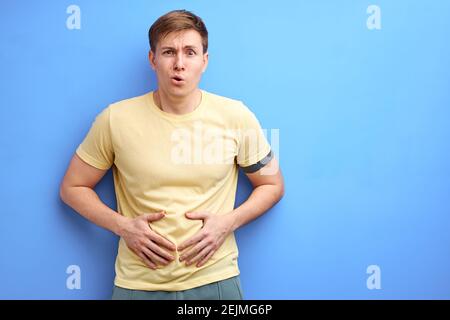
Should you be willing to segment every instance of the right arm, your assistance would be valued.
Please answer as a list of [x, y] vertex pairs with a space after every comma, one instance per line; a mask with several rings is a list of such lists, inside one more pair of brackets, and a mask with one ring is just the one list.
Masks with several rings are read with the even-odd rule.
[[75, 154], [70, 163], [67, 171], [60, 186], [60, 196], [63, 202], [64, 202], [87, 219], [96, 224], [120, 236], [122, 227], [126, 219], [125, 217], [105, 205], [100, 199], [94, 189], [97, 184], [103, 177], [108, 170], [101, 170], [87, 164], [83, 161]]
[[100, 199], [94, 190], [95, 185], [103, 178], [107, 171], [96, 168], [83, 161], [76, 153], [72, 158], [66, 173], [60, 186], [60, 196], [63, 202], [67, 204], [84, 217], [95, 224], [111, 231], [124, 239], [128, 247], [146, 263], [150, 268], [155, 269], [157, 263], [165, 265], [169, 263], [174, 257], [159, 247], [162, 246], [170, 250], [175, 250], [175, 245], [152, 230], [149, 225], [149, 222], [159, 220], [165, 216], [161, 213], [155, 213], [145, 214], [133, 219], [125, 217], [107, 206]]

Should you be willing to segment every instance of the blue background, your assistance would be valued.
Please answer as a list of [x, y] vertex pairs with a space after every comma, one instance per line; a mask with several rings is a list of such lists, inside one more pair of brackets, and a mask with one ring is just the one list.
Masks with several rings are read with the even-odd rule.
[[[361, 1], [263, 1], [259, 0], [239, 1], [26, 1], [1, 1], [0, 8], [0, 141], [1, 145], [0, 298], [49, 299], [110, 299], [118, 239], [113, 234], [90, 223], [62, 202], [59, 197], [59, 185], [75, 149], [85, 136], [96, 115], [110, 103], [147, 92], [155, 88], [155, 76], [148, 63], [148, 27], [161, 15], [172, 9], [184, 8], [202, 16], [210, 33], [210, 64], [201, 84], [202, 89], [244, 101], [256, 114], [264, 128], [280, 130], [280, 161], [286, 184], [286, 195], [278, 205], [260, 218], [237, 231], [242, 285], [247, 299], [433, 299], [450, 298], [450, 207], [449, 203], [450, 179], [450, 57], [450, 1]], [[112, 177], [110, 171], [96, 189], [102, 200], [111, 207], [116, 208]], [[69, 30], [66, 26], [67, 6], [77, 4], [81, 10], [81, 30]], [[381, 7], [381, 30], [369, 30], [366, 25], [367, 7], [372, 4]], [[81, 267], [81, 290], [66, 289], [67, 267], [74, 264]], [[368, 265], [378, 265], [381, 270], [381, 289], [369, 290], [366, 285]], [[236, 203], [244, 201], [251, 191], [249, 182], [241, 175]]]

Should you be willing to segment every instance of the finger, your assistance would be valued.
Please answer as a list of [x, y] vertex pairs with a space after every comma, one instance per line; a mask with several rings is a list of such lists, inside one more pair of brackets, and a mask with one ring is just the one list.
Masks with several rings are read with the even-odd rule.
[[205, 241], [200, 241], [193, 247], [185, 253], [183, 253], [180, 257], [180, 262], [184, 260], [188, 260], [192, 258], [193, 257], [205, 247], [207, 246], [207, 242]]
[[171, 242], [154, 231], [152, 229], [152, 231], [149, 236], [150, 240], [151, 240], [164, 247], [172, 251], [174, 251], [176, 250], [176, 246]]
[[142, 247], [142, 252], [152, 261], [155, 263], [158, 263], [162, 265], [167, 265], [169, 262], [156, 254], [147, 248], [145, 246], [143, 249]]
[[215, 250], [211, 250], [196, 266], [199, 267], [205, 264], [211, 257], [215, 252]]
[[171, 254], [170, 254], [164, 250], [152, 241], [150, 240], [147, 246], [148, 248], [156, 254], [160, 256], [169, 262], [175, 259], [174, 258]]
[[163, 212], [164, 212], [163, 210], [162, 212], [154, 213], [145, 214], [144, 218], [145, 218], [147, 222], [151, 222], [156, 221], [161, 219], [165, 216]]
[[188, 218], [191, 219], [206, 219], [208, 216], [208, 212], [203, 211], [201, 212], [188, 212], [184, 215]]
[[192, 258], [187, 260], [186, 263], [186, 265], [190, 265], [198, 261], [202, 258], [206, 256], [212, 249], [212, 247], [210, 246], [206, 246], [198, 253]]
[[204, 238], [204, 234], [201, 232], [199, 232], [191, 238], [184, 242], [179, 246], [178, 247], [178, 251], [181, 251], [190, 246], [198, 242]]
[[157, 266], [151, 261], [146, 256], [144, 253], [141, 253], [138, 255], [148, 267], [152, 269], [156, 269]]

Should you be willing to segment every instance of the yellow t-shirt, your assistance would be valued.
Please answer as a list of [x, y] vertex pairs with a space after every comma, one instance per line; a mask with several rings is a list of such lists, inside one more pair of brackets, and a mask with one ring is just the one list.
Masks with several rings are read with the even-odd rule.
[[[271, 154], [269, 145], [255, 116], [242, 102], [219, 96], [202, 90], [202, 101], [192, 112], [181, 115], [164, 112], [154, 103], [153, 92], [111, 104], [97, 115], [87, 135], [76, 151], [77, 155], [87, 163], [99, 169], [109, 169], [112, 165], [117, 205], [117, 211], [123, 215], [132, 218], [142, 214], [166, 211], [166, 217], [151, 223], [152, 229], [178, 245], [198, 232], [202, 227], [202, 220], [191, 220], [185, 217], [185, 212], [206, 211], [219, 215], [233, 211], [237, 184], [239, 166], [250, 168]], [[115, 285], [136, 290], [155, 290], [174, 291], [185, 290], [238, 275], [238, 249], [232, 232], [205, 265], [198, 268], [195, 264], [188, 266], [179, 261], [179, 252], [172, 252], [176, 259], [166, 266], [160, 266], [155, 270], [150, 269], [127, 246], [124, 240], [120, 238], [115, 267], [116, 274]]]

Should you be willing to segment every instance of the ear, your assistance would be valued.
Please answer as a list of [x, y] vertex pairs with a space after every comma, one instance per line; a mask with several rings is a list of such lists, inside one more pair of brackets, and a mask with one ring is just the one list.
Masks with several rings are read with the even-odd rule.
[[155, 70], [156, 67], [155, 62], [155, 55], [152, 50], [149, 50], [149, 56], [148, 54], [150, 64], [152, 69]]
[[202, 72], [203, 74], [206, 70], [208, 65], [209, 57], [209, 53], [207, 52], [203, 54], [204, 67], [203, 68]]

